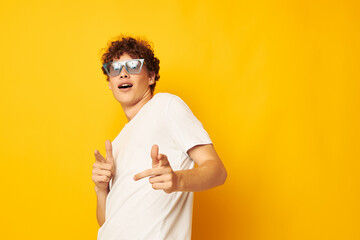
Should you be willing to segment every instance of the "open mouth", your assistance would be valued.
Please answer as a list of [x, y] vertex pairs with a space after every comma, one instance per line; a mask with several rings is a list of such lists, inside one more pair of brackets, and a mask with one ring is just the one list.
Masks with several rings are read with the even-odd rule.
[[134, 85], [130, 84], [125, 83], [125, 84], [120, 85], [118, 88], [121, 89], [130, 88]]

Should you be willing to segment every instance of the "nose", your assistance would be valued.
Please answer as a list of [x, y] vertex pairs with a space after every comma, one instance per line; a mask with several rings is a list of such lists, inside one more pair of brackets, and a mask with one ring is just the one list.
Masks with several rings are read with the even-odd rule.
[[124, 66], [123, 66], [119, 75], [120, 78], [129, 78], [130, 76], [128, 72], [126, 70]]

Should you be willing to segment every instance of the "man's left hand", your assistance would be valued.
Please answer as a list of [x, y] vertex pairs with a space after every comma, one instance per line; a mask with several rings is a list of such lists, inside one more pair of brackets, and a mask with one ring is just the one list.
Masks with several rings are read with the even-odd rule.
[[157, 145], [153, 145], [151, 151], [152, 164], [152, 168], [139, 173], [134, 176], [134, 180], [136, 181], [149, 176], [149, 181], [152, 185], [153, 189], [158, 190], [162, 190], [166, 193], [170, 193], [174, 192], [178, 188], [179, 182], [178, 177], [171, 167], [166, 155], [158, 153], [159, 149]]

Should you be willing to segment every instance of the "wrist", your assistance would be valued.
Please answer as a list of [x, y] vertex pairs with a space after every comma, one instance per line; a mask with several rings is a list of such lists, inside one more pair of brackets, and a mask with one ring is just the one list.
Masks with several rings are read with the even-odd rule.
[[183, 187], [183, 180], [182, 176], [183, 177], [180, 171], [176, 171], [174, 172], [176, 176], [176, 190], [174, 191], [182, 191]]
[[95, 191], [97, 195], [102, 194], [106, 194], [106, 196], [109, 192], [109, 189], [107, 188], [108, 189], [98, 188], [99, 187], [95, 185]]

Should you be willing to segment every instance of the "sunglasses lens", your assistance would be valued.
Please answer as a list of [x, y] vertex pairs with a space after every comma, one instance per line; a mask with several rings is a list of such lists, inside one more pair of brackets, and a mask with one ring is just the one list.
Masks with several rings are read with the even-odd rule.
[[139, 74], [142, 68], [142, 61], [140, 60], [128, 60], [130, 61], [116, 62], [110, 62], [103, 65], [107, 72], [108, 76], [118, 76], [122, 69], [124, 63], [125, 65], [126, 71], [130, 74]]
[[133, 60], [126, 62], [126, 67], [127, 71], [131, 74], [135, 74], [140, 72], [141, 70], [141, 61], [137, 60]]
[[120, 63], [114, 62], [115, 63], [110, 63], [106, 64], [106, 69], [110, 77], [111, 76], [116, 76], [120, 73], [122, 65]]

